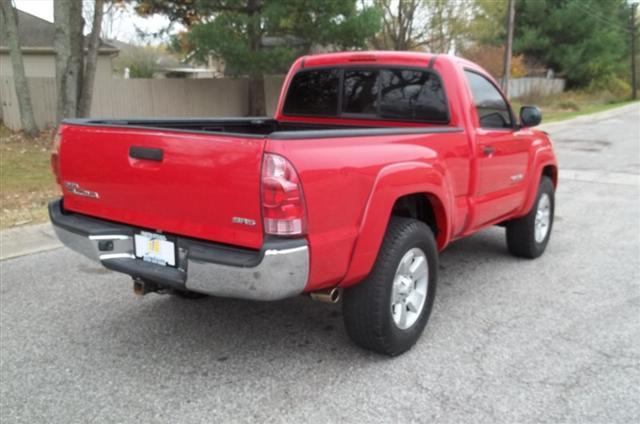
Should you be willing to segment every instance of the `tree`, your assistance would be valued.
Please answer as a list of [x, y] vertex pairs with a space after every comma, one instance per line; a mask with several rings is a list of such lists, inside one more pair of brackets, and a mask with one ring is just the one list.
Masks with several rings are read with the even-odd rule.
[[179, 44], [196, 60], [206, 62], [211, 55], [225, 61], [225, 73], [231, 75], [248, 75], [250, 83], [249, 114], [262, 116], [266, 113], [264, 95], [264, 74], [284, 72], [296, 56], [309, 52], [313, 45], [320, 45], [330, 49], [348, 49], [365, 47], [367, 39], [373, 36], [379, 28], [379, 14], [375, 8], [366, 7], [358, 11], [355, 0], [198, 0], [186, 2], [168, 2], [161, 0], [141, 0], [136, 9], [142, 16], [157, 13], [165, 14], [173, 21], [179, 21], [188, 28], [188, 32], [182, 36]]
[[507, 11], [508, 1], [482, 0], [473, 0], [471, 11], [473, 18], [469, 24], [469, 38], [476, 44], [499, 46], [504, 44], [504, 40], [506, 36], [506, 26], [502, 24], [507, 19]]
[[431, 0], [428, 4], [427, 37], [427, 45], [432, 52], [439, 53], [449, 53], [455, 50], [458, 44], [468, 36], [470, 22], [468, 10], [469, 3], [463, 1], [441, 0]]
[[60, 121], [65, 118], [73, 118], [77, 116], [77, 109], [82, 77], [83, 66], [83, 33], [84, 21], [82, 17], [82, 3], [76, 1], [62, 2], [64, 1], [54, 2], [54, 23], [55, 27], [54, 46], [56, 53], [56, 77], [57, 99], [57, 120]]
[[0, 0], [0, 22], [5, 29], [1, 35], [6, 38], [10, 50], [10, 54], [13, 70], [14, 84], [19, 106], [21, 122], [23, 130], [29, 137], [33, 137], [37, 135], [38, 131], [33, 112], [30, 94], [26, 77], [18, 33], [18, 24], [17, 15], [11, 2], [7, 0]]
[[54, 1], [54, 18], [55, 32], [54, 45], [56, 53], [57, 113], [58, 121], [67, 118], [86, 116], [90, 113], [91, 101], [96, 69], [98, 51], [100, 44], [99, 34], [100, 34], [104, 4], [104, 0], [95, 0], [93, 24], [85, 54], [84, 20], [82, 13], [83, 1]]
[[595, 81], [608, 79], [624, 71], [628, 50], [627, 42], [628, 6], [625, 0], [520, 0], [517, 5], [514, 50], [542, 60], [552, 67], [561, 70], [567, 77], [569, 84], [576, 86], [585, 86]]
[[[567, 78], [569, 86], [582, 87], [600, 84], [614, 79], [623, 73], [628, 51], [627, 41], [628, 7], [626, 0], [517, 0], [516, 11], [514, 41], [514, 54], [523, 54], [530, 60], [534, 60], [544, 63]], [[506, 36], [504, 25], [495, 25], [495, 22], [505, 22], [506, 2], [494, 2], [490, 0], [476, 0], [477, 13], [474, 22], [473, 31], [476, 39], [495, 45], [502, 44]]]
[[104, 0], [95, 0], [92, 28], [91, 32], [89, 36], [87, 53], [84, 74], [84, 78], [81, 84], [81, 89], [78, 107], [78, 116], [87, 116], [90, 114], [97, 64], [98, 51], [100, 46], [100, 34], [104, 9]]
[[421, 20], [419, 15], [424, 15], [424, 3], [420, 0], [407, 0], [403, 1], [381, 0], [375, 0], [375, 4], [383, 13], [381, 31], [373, 41], [373, 45], [376, 49], [387, 50], [413, 50], [426, 44], [426, 34], [424, 30], [418, 22]]
[[371, 44], [377, 49], [388, 50], [414, 50], [423, 49], [437, 53], [448, 53], [454, 50], [456, 42], [460, 41], [466, 34], [469, 23], [469, 18], [466, 10], [468, 5], [464, 2], [445, 0], [375, 0], [374, 3], [377, 8], [382, 11], [382, 28]]

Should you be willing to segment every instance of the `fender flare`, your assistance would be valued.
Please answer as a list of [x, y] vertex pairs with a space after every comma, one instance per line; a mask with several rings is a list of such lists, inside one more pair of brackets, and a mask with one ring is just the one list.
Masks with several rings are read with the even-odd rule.
[[433, 205], [439, 229], [437, 240], [440, 250], [449, 242], [451, 230], [450, 214], [453, 196], [446, 174], [437, 165], [418, 162], [403, 162], [385, 167], [378, 174], [371, 190], [363, 215], [347, 272], [340, 284], [341, 287], [347, 287], [356, 283], [368, 275], [373, 266], [376, 259], [386, 231], [393, 207], [397, 199], [404, 196], [414, 194], [424, 194]]
[[553, 169], [553, 176], [552, 178], [554, 187], [557, 187], [558, 181], [558, 166], [551, 146], [542, 147], [537, 149], [532, 156], [532, 172], [526, 192], [527, 194], [522, 209], [519, 211], [518, 216], [526, 215], [531, 209], [535, 201], [538, 189], [543, 173], [544, 167], [551, 166]]

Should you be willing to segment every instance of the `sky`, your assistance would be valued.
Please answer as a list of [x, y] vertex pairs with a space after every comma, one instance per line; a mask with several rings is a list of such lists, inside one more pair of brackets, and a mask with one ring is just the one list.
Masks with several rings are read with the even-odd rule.
[[[137, 15], [130, 5], [126, 9], [110, 16], [105, 15], [103, 26], [103, 32], [106, 32], [107, 38], [115, 38], [122, 41], [139, 44], [150, 44], [157, 45], [167, 40], [168, 36], [160, 37], [140, 36], [139, 31], [145, 34], [151, 34], [159, 32], [170, 25], [170, 21], [166, 17], [155, 15], [147, 18], [143, 18]], [[54, 0], [13, 0], [16, 7], [21, 10], [30, 14], [37, 16], [50, 22], [53, 22], [53, 6]], [[93, 5], [93, 0], [83, 0], [87, 6]]]

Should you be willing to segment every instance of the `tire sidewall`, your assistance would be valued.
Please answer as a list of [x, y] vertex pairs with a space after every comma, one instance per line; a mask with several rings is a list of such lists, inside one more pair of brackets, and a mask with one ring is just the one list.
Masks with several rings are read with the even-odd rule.
[[[394, 251], [391, 256], [393, 265], [388, 267], [389, 273], [385, 278], [387, 285], [385, 293], [384, 305], [385, 309], [385, 330], [391, 337], [393, 345], [400, 347], [403, 351], [409, 349], [417, 340], [425, 328], [431, 312], [435, 298], [437, 282], [438, 258], [437, 251], [431, 230], [420, 222], [419, 230], [411, 232], [410, 235], [399, 241], [394, 247]], [[427, 297], [419, 318], [412, 326], [406, 329], [401, 329], [396, 325], [391, 312], [391, 303], [393, 284], [395, 273], [400, 262], [406, 252], [415, 247], [420, 248], [426, 255], [428, 266], [428, 284]]]
[[[553, 183], [546, 177], [542, 177], [534, 205], [530, 214], [530, 221], [531, 235], [536, 251], [536, 256], [539, 256], [545, 250], [550, 238], [553, 229], [555, 210], [555, 196]], [[539, 202], [543, 194], [547, 193], [550, 203], [550, 209], [549, 226], [545, 238], [540, 242], [535, 241], [535, 220]]]

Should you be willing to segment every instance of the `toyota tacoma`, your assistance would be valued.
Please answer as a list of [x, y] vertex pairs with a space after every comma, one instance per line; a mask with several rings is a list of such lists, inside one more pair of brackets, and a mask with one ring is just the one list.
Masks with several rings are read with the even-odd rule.
[[185, 296], [209, 295], [267, 301], [308, 293], [313, 299], [341, 303], [346, 331], [358, 346], [388, 355], [398, 355], [413, 347], [427, 323], [435, 299], [439, 253], [455, 240], [496, 224], [505, 227], [507, 249], [517, 257], [536, 258], [543, 253], [551, 235], [558, 170], [551, 142], [545, 133], [531, 128], [542, 121], [537, 107], [523, 107], [517, 118], [492, 76], [475, 64], [454, 56], [404, 52], [349, 52], [301, 57], [293, 64], [285, 80], [274, 117], [198, 119], [69, 119], [60, 124], [51, 164], [64, 196], [49, 205], [50, 218], [58, 237], [65, 245], [111, 269], [132, 276], [136, 293], [162, 292]]

